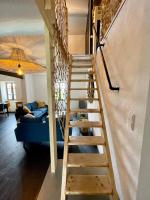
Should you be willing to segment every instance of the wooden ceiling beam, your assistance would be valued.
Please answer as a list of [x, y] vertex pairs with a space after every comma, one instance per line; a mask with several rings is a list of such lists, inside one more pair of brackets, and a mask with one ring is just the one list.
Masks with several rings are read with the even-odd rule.
[[0, 74], [2, 75], [9, 76], [21, 79], [23, 79], [23, 76], [18, 75], [17, 73], [6, 71], [0, 69]]

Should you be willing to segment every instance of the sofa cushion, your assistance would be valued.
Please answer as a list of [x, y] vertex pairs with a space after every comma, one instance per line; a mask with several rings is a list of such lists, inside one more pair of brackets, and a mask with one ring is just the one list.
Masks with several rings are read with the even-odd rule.
[[42, 122], [42, 118], [40, 117], [32, 117], [34, 118], [28, 117], [21, 117], [20, 120], [21, 123], [37, 123]]
[[46, 107], [44, 108], [39, 108], [35, 110], [37, 111], [41, 111], [43, 114], [47, 112], [48, 110]]
[[32, 112], [35, 117], [42, 117], [43, 116], [43, 112], [40, 110], [36, 110], [32, 111]]
[[25, 106], [31, 111], [32, 110], [31, 103], [27, 103]]
[[24, 115], [25, 118], [34, 118], [36, 117], [32, 114], [30, 113], [26, 113], [28, 114]]
[[29, 104], [31, 104], [31, 110], [33, 111], [37, 109], [38, 107], [38, 105], [36, 101], [33, 102]]

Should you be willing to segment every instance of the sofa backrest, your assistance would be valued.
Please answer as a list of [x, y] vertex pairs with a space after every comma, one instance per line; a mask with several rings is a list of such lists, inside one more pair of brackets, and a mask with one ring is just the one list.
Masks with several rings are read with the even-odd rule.
[[20, 118], [20, 122], [23, 123], [37, 123], [42, 122], [42, 118], [40, 117], [34, 117], [32, 118], [28, 117], [24, 117], [24, 116]]
[[[16, 127], [15, 132], [17, 140], [17, 141], [30, 142], [40, 142], [49, 141], [49, 124], [48, 120], [42, 121], [37, 121], [37, 118], [33, 118], [29, 119], [30, 118], [22, 120], [24, 121], [17, 124], [17, 129]], [[63, 141], [63, 133], [62, 133], [60, 125], [58, 121], [56, 121], [56, 125], [57, 141]]]
[[27, 103], [26, 105], [29, 109], [29, 110], [33, 111], [37, 109], [38, 107], [38, 103], [35, 101], [31, 103]]

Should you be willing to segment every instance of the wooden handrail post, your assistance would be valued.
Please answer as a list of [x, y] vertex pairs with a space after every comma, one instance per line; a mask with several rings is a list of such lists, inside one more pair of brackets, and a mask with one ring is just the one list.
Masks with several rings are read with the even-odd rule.
[[[55, 106], [55, 100], [57, 105], [57, 100], [55, 99], [54, 84], [58, 81], [58, 77], [54, 75], [59, 71], [63, 70], [64, 69], [59, 66], [59, 70], [58, 68], [57, 61], [59, 55], [61, 55], [60, 57], [62, 62], [62, 66], [66, 66], [67, 67], [68, 61], [67, 35], [68, 31], [67, 30], [68, 25], [67, 20], [67, 13], [66, 0], [57, 1], [53, 0], [35, 0], [45, 24], [45, 38], [46, 50], [47, 72], [47, 79], [48, 97], [49, 115], [49, 119], [50, 139], [50, 143], [51, 165], [51, 172], [55, 174], [57, 163], [57, 152], [56, 131]], [[67, 69], [66, 67], [66, 75], [67, 73]], [[66, 77], [67, 79], [67, 74]]]
[[53, 56], [53, 50], [52, 43], [49, 31], [45, 24], [45, 41], [46, 55], [47, 73], [47, 87], [48, 101], [48, 105], [49, 123], [49, 130], [50, 146], [51, 168], [51, 172], [54, 173], [55, 173], [57, 165], [57, 150], [56, 133], [56, 126], [55, 109], [55, 99], [54, 94], [55, 96], [53, 85], [53, 64], [52, 60]]

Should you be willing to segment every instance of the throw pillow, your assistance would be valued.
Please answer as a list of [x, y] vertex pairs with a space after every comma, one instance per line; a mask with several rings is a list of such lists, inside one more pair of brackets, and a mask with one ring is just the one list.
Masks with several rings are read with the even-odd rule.
[[45, 107], [46, 103], [45, 105], [45, 102], [41, 101], [36, 102], [38, 103], [38, 108], [42, 108]]
[[29, 113], [24, 116], [26, 118], [35, 118], [35, 116]]
[[23, 110], [26, 114], [31, 113], [31, 111], [26, 105], [25, 107], [24, 105]]

